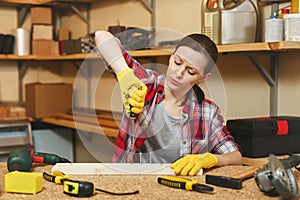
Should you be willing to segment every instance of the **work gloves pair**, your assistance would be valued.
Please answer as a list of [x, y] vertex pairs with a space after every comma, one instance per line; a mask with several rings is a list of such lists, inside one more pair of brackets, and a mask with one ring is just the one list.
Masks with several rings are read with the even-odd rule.
[[197, 174], [201, 168], [210, 168], [216, 165], [218, 161], [217, 157], [214, 155], [210, 153], [206, 153], [202, 154], [189, 154], [179, 159], [170, 165], [176, 175], [180, 175], [187, 176], [185, 175], [193, 176]]
[[127, 116], [133, 119], [136, 118], [137, 114], [141, 113], [143, 110], [145, 98], [147, 90], [147, 88], [145, 84], [135, 76], [132, 69], [128, 68], [126, 68], [117, 75], [117, 77], [119, 84], [121, 92], [121, 96], [123, 104], [124, 104], [125, 110]]

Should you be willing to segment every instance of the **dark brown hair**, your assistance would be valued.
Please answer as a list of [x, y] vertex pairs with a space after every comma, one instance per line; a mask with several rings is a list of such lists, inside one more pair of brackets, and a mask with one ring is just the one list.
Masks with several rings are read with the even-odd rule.
[[206, 74], [211, 71], [212, 68], [214, 67], [218, 57], [218, 50], [216, 45], [208, 36], [201, 34], [194, 33], [186, 36], [180, 40], [178, 44], [176, 46], [175, 51], [181, 46], [186, 46], [191, 48], [194, 50], [204, 54], [207, 55], [208, 59], [208, 64], [205, 69], [204, 72], [204, 74]]
[[[197, 51], [206, 55], [208, 59], [208, 63], [204, 71], [204, 75], [210, 72], [213, 67], [214, 67], [218, 57], [218, 50], [216, 45], [208, 36], [201, 34], [194, 33], [186, 36], [179, 41], [180, 42], [176, 45], [175, 52], [181, 46], [186, 46], [191, 48], [196, 51]], [[186, 97], [187, 98], [190, 96], [192, 91], [194, 92], [198, 100], [198, 103], [200, 103], [204, 100], [205, 96], [205, 95], [201, 88], [200, 88], [196, 83], [188, 93]]]

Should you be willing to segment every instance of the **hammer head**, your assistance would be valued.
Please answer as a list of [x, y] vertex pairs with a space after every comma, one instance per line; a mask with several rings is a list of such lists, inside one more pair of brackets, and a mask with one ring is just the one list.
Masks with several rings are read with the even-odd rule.
[[242, 181], [244, 180], [222, 176], [208, 175], [207, 173], [206, 178], [206, 184], [210, 184], [218, 186], [223, 187], [234, 189], [241, 189], [242, 187]]

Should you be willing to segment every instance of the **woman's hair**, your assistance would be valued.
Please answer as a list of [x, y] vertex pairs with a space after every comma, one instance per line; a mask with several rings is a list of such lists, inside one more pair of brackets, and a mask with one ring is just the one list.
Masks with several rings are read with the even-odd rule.
[[196, 51], [204, 54], [207, 55], [208, 59], [208, 63], [204, 71], [204, 74], [206, 74], [211, 71], [212, 68], [214, 67], [218, 57], [218, 50], [216, 44], [207, 36], [202, 34], [198, 34], [194, 33], [196, 34], [191, 34], [186, 36], [180, 40], [178, 44], [176, 46], [175, 51], [181, 46], [186, 46], [191, 48]]
[[[182, 39], [179, 42], [176, 46], [175, 51], [181, 46], [186, 46], [191, 48], [196, 51], [204, 54], [207, 55], [208, 61], [208, 63], [204, 71], [204, 75], [210, 72], [213, 67], [214, 67], [218, 57], [218, 50], [216, 45], [208, 36], [201, 34], [191, 34], [186, 36]], [[204, 93], [200, 87], [196, 84], [192, 86], [192, 90], [189, 91], [186, 97], [190, 96], [191, 92], [193, 91], [197, 98], [199, 104], [203, 101], [205, 97]]]

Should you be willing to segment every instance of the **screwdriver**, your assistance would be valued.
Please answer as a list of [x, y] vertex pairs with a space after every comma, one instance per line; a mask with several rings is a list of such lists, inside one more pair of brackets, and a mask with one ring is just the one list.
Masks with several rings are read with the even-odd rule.
[[184, 189], [189, 191], [206, 192], [210, 192], [214, 191], [214, 188], [210, 186], [204, 184], [200, 184], [197, 180], [193, 180], [182, 178], [171, 176], [164, 176], [163, 178], [161, 177], [158, 178], [158, 183], [171, 187], [179, 189]]

